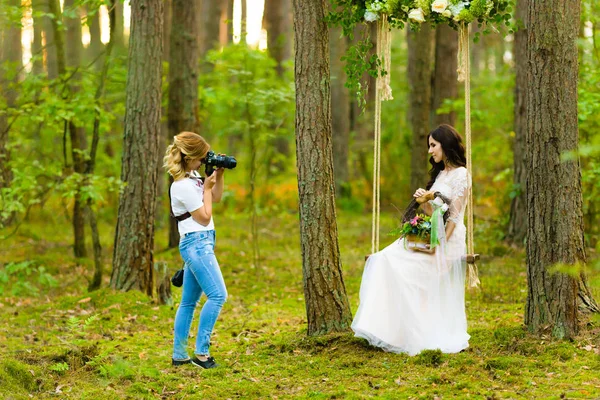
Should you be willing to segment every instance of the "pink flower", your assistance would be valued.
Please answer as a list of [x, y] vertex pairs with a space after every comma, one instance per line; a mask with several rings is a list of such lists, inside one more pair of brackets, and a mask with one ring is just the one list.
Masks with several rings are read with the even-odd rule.
[[415, 216], [414, 218], [410, 220], [410, 224], [413, 226], [417, 226], [419, 222], [419, 216]]

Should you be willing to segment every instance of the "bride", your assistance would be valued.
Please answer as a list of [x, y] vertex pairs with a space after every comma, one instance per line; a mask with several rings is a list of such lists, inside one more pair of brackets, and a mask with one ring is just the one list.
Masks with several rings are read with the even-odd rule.
[[403, 238], [397, 240], [384, 249], [370, 256], [365, 264], [360, 291], [360, 304], [352, 325], [355, 335], [386, 351], [414, 355], [426, 349], [439, 349], [445, 353], [457, 353], [469, 346], [464, 301], [466, 234], [464, 215], [470, 183], [466, 168], [465, 150], [460, 136], [454, 128], [448, 125], [440, 125], [428, 135], [428, 152], [431, 156], [430, 180], [425, 189], [419, 188], [413, 196], [429, 216], [440, 203], [433, 200], [433, 193], [439, 192], [450, 201], [445, 229], [441, 229], [440, 242], [433, 254], [408, 249]]

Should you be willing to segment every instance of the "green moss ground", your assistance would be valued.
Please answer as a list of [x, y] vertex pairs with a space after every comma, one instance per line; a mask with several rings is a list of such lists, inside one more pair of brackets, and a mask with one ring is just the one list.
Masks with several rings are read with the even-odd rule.
[[[69, 222], [58, 217], [38, 224], [31, 223], [1, 243], [0, 263], [34, 261], [33, 266], [43, 266], [58, 282], [53, 288], [39, 281], [39, 272], [8, 279], [0, 296], [0, 399], [43, 398], [105, 399], [122, 398], [210, 398], [389, 398], [600, 398], [599, 320], [591, 318], [576, 341], [561, 341], [530, 336], [523, 328], [523, 312], [526, 295], [526, 279], [523, 253], [486, 238], [485, 234], [478, 235], [477, 248], [485, 256], [480, 266], [483, 290], [466, 295], [471, 348], [459, 354], [447, 355], [432, 351], [414, 357], [385, 353], [346, 333], [314, 338], [307, 338], [297, 217], [294, 213], [261, 218], [259, 267], [253, 267], [247, 215], [217, 216], [218, 231], [217, 252], [230, 294], [214, 333], [212, 353], [223, 366], [214, 370], [198, 370], [191, 366], [171, 367], [170, 362], [174, 307], [157, 305], [139, 292], [119, 293], [106, 288], [89, 294], [86, 290], [92, 266], [78, 265], [71, 256]], [[370, 249], [370, 216], [339, 214], [340, 245], [346, 286], [352, 310], [356, 310], [364, 257]], [[158, 230], [155, 260], [168, 262], [173, 271], [180, 265], [178, 251], [165, 251], [166, 229]], [[114, 228], [104, 225], [102, 235], [108, 274]], [[600, 274], [592, 269], [589, 280], [599, 300]], [[391, 229], [395, 219], [384, 215], [381, 232]], [[40, 291], [34, 297], [23, 282]], [[173, 288], [175, 303], [180, 297], [181, 289]], [[198, 327], [196, 318], [191, 332]], [[382, 237], [387, 244], [392, 237]]]

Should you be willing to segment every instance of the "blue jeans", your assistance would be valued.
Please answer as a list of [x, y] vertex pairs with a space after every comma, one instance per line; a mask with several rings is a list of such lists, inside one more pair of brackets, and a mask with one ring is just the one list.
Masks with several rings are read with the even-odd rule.
[[196, 306], [203, 292], [207, 296], [207, 300], [202, 308], [196, 341], [195, 355], [209, 355], [210, 338], [215, 324], [227, 296], [227, 292], [221, 271], [214, 253], [216, 235], [214, 230], [188, 233], [180, 239], [179, 247], [181, 255], [185, 263], [182, 299], [176, 314], [174, 325], [174, 343], [173, 360], [184, 360], [189, 358], [187, 351], [187, 345], [191, 324]]

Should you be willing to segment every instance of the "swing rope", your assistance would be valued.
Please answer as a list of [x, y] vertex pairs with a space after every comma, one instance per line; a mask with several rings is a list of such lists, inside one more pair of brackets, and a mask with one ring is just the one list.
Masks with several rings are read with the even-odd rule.
[[[470, 25], [463, 23], [460, 28], [459, 35], [458, 64], [458, 81], [464, 81], [465, 89], [465, 125], [466, 147], [466, 158], [468, 175], [467, 179], [472, 180], [472, 162], [471, 151], [472, 147], [471, 128], [471, 112], [470, 73], [469, 38]], [[467, 287], [471, 288], [475, 288], [480, 284], [474, 251], [474, 236], [473, 229], [474, 225], [473, 218], [473, 205], [472, 184], [468, 184], [467, 217], [467, 253], [472, 259], [467, 259]]]
[[383, 15], [378, 21], [377, 26], [377, 43], [376, 50], [378, 59], [383, 61], [382, 67], [385, 72], [385, 75], [378, 74], [375, 87], [374, 136], [374, 157], [373, 180], [372, 225], [372, 246], [371, 255], [379, 250], [380, 203], [380, 183], [381, 179], [380, 170], [381, 164], [380, 160], [381, 150], [381, 101], [393, 100], [390, 82], [391, 52], [391, 33], [387, 16]]
[[[374, 143], [373, 194], [372, 214], [372, 255], [379, 250], [380, 203], [381, 131], [381, 102], [393, 99], [390, 83], [391, 49], [391, 32], [386, 14], [382, 16], [377, 23], [377, 58], [383, 62], [382, 67], [386, 74], [378, 74], [375, 87]], [[469, 39], [470, 26], [464, 23], [460, 25], [459, 36], [458, 63], [458, 81], [465, 83], [465, 121], [466, 153], [468, 177], [470, 181], [472, 176], [471, 141], [471, 111]], [[473, 206], [472, 183], [468, 186], [467, 215], [467, 287], [476, 288], [480, 283], [478, 276], [478, 269], [475, 263], [478, 257], [474, 252], [473, 225]]]

